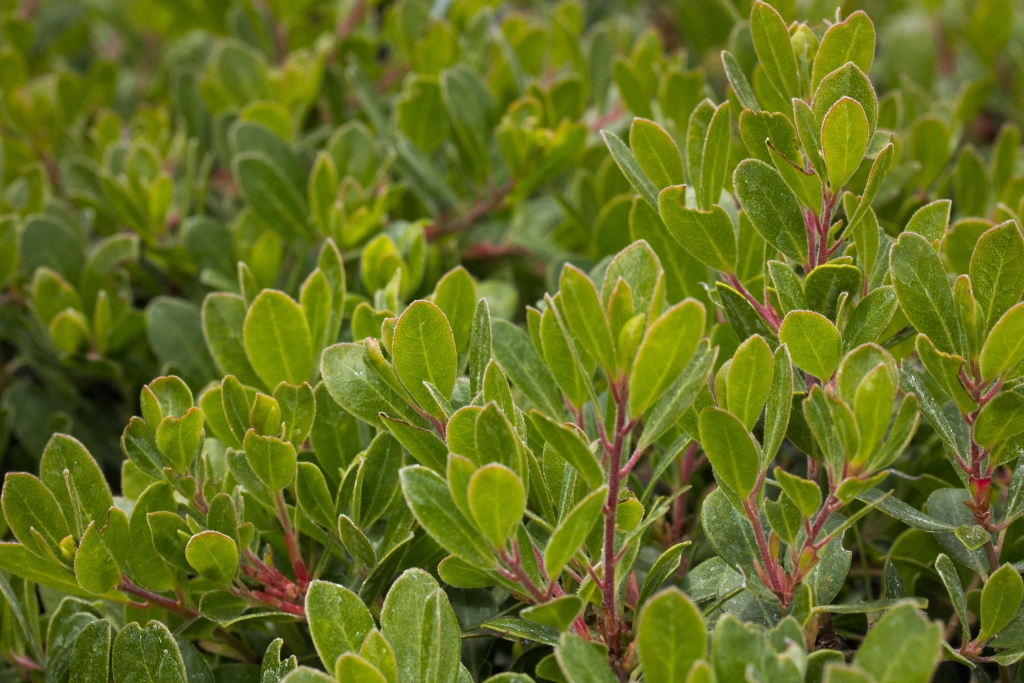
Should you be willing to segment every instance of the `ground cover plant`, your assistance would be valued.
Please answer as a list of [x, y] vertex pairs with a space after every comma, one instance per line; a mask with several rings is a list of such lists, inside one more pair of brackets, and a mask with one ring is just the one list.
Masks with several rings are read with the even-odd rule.
[[1024, 680], [1024, 157], [1021, 153], [1024, 10], [1016, 0], [594, 2], [139, 0], [121, 3], [43, 0], [0, 7], [0, 438], [0, 679], [83, 683], [418, 682], [871, 683]]

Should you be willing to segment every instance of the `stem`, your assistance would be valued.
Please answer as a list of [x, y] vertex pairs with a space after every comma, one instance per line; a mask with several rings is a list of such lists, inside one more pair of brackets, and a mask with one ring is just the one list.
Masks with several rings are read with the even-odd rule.
[[175, 601], [145, 589], [136, 585], [126, 577], [122, 577], [122, 580], [118, 587], [118, 590], [144, 599], [153, 606], [158, 606], [166, 610], [174, 612], [188, 619], [196, 618], [200, 616], [199, 612], [186, 606], [182, 602]]
[[735, 274], [722, 273], [728, 283], [741, 294], [764, 319], [776, 334], [781, 324], [779, 316], [769, 302], [763, 305], [752, 295], [746, 289]]
[[615, 567], [616, 562], [614, 544], [617, 506], [621, 480], [620, 464], [624, 437], [626, 432], [625, 426], [626, 402], [624, 395], [628, 393], [628, 389], [622, 388], [620, 393], [613, 384], [609, 389], [616, 403], [616, 421], [614, 439], [607, 453], [609, 462], [609, 489], [603, 512], [605, 516], [603, 548], [603, 578], [601, 584], [603, 599], [602, 599], [606, 628], [605, 636], [610, 652], [616, 652], [618, 621], [616, 602]]
[[458, 232], [469, 227], [493, 211], [499, 208], [508, 194], [512, 192], [515, 187], [515, 181], [510, 181], [500, 188], [492, 189], [491, 194], [473, 205], [466, 214], [459, 218], [448, 215], [442, 216], [433, 226], [429, 226], [425, 231], [427, 241], [435, 241], [444, 236]]
[[284, 529], [286, 547], [296, 580], [303, 593], [309, 582], [309, 575], [304, 561], [298, 548], [294, 531], [282, 493], [278, 491], [276, 498], [279, 520]]

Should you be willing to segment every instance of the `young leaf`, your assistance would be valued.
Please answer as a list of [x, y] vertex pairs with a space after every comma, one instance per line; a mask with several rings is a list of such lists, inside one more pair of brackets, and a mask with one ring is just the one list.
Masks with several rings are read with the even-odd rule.
[[929, 623], [911, 604], [906, 604], [886, 612], [870, 631], [854, 657], [853, 663], [867, 672], [879, 683], [927, 683], [938, 662], [942, 638], [941, 627], [938, 622]]
[[636, 417], [648, 409], [678, 378], [693, 356], [705, 325], [705, 308], [693, 299], [678, 304], [667, 311], [650, 325], [637, 353], [630, 378], [629, 404], [631, 417]]
[[635, 118], [630, 129], [630, 146], [641, 168], [658, 190], [673, 185], [678, 185], [684, 183], [684, 176], [682, 163], [677, 146], [670, 136], [657, 123], [641, 118]]
[[186, 547], [186, 556], [190, 565], [203, 577], [215, 583], [222, 584], [230, 583], [234, 578], [238, 570], [239, 555], [237, 546], [231, 538], [216, 531], [205, 531], [193, 536]]
[[730, 362], [726, 382], [727, 389], [726, 393], [728, 410], [741, 421], [748, 430], [753, 428], [761, 414], [768, 396], [773, 374], [773, 365], [771, 349], [762, 337], [755, 335], [744, 341], [735, 352]]
[[988, 230], [978, 239], [970, 263], [970, 276], [971, 288], [980, 307], [984, 329], [991, 330], [1005, 313], [1019, 301], [1024, 291], [1024, 239], [1015, 221], [1009, 221]]
[[758, 447], [752, 436], [741, 421], [730, 413], [715, 407], [707, 407], [700, 411], [698, 420], [701, 443], [716, 474], [724, 484], [742, 499], [746, 499], [755, 489], [760, 471], [760, 459]]
[[551, 536], [544, 554], [545, 567], [550, 577], [557, 577], [578, 551], [590, 533], [601, 512], [607, 493], [607, 488], [602, 486], [589, 494], [565, 515]]
[[829, 320], [820, 314], [809, 311], [792, 311], [786, 316], [779, 330], [779, 338], [789, 349], [794, 363], [801, 369], [824, 381], [829, 379], [838, 366], [842, 356], [842, 341], [838, 331]]
[[735, 273], [737, 257], [736, 237], [731, 220], [723, 208], [716, 205], [707, 212], [685, 207], [685, 186], [666, 187], [659, 195], [659, 204], [660, 214], [668, 231], [682, 247], [701, 263], [727, 274]]
[[594, 284], [583, 272], [574, 267], [568, 265], [563, 268], [560, 281], [561, 293], [567, 323], [573, 335], [591, 357], [596, 359], [601, 367], [610, 374], [616, 366], [614, 348], [610, 327]]
[[981, 629], [977, 638], [983, 642], [998, 633], [1013, 620], [1024, 594], [1024, 584], [1018, 571], [1011, 565], [1007, 563], [991, 574], [982, 591], [981, 598]]
[[607, 662], [607, 650], [599, 644], [585, 641], [579, 636], [564, 632], [559, 643], [555, 648], [555, 655], [562, 673], [567, 683], [615, 683], [616, 679]]
[[405, 387], [421, 407], [438, 417], [443, 415], [424, 383], [431, 382], [446, 399], [451, 396], [457, 373], [457, 355], [454, 337], [448, 322], [441, 310], [434, 304], [424, 301], [416, 301], [401, 316], [395, 331], [394, 346], [395, 370]]
[[800, 85], [796, 59], [788, 30], [784, 21], [780, 15], [771, 5], [758, 0], [751, 9], [750, 26], [755, 51], [769, 81], [783, 98], [787, 100], [800, 97]]
[[268, 389], [275, 387], [282, 381], [299, 385], [311, 377], [313, 348], [307, 321], [299, 305], [284, 293], [274, 290], [263, 290], [251, 305], [244, 322], [243, 336], [246, 353], [256, 373]]
[[305, 598], [305, 608], [311, 636], [315, 647], [325, 667], [333, 669], [335, 663], [341, 655], [351, 652], [357, 652], [367, 634], [376, 627], [373, 618], [358, 596], [342, 586], [324, 581], [317, 580], [311, 583]]
[[767, 164], [756, 159], [748, 159], [738, 165], [734, 174], [733, 182], [737, 196], [752, 225], [767, 242], [793, 260], [803, 263], [807, 258], [807, 239], [799, 203], [779, 173]]
[[459, 511], [444, 480], [431, 470], [420, 466], [409, 466], [400, 471], [402, 489], [406, 500], [412, 512], [423, 528], [448, 551], [479, 567], [490, 568], [494, 563], [490, 548], [471, 524]]
[[672, 587], [654, 596], [646, 605], [640, 616], [637, 628], [637, 644], [646, 679], [654, 683], [683, 683], [694, 662], [706, 655], [707, 631], [702, 614], [693, 601], [677, 588]]
[[821, 134], [822, 146], [831, 189], [833, 193], [839, 193], [859, 167], [868, 145], [868, 123], [861, 105], [854, 99], [842, 96], [824, 117]]
[[243, 444], [247, 461], [254, 472], [264, 484], [274, 492], [279, 492], [291, 483], [295, 475], [297, 456], [294, 448], [290, 443], [282, 441], [276, 438], [260, 436], [253, 430], [249, 430], [245, 437]]
[[158, 683], [186, 683], [186, 670], [178, 647], [171, 633], [165, 625], [157, 621], [150, 621], [144, 629], [136, 622], [130, 623], [121, 629], [114, 641], [111, 661], [114, 680], [139, 681]]
[[941, 239], [949, 226], [950, 213], [952, 202], [948, 200], [938, 200], [920, 208], [912, 215], [906, 226], [905, 231], [922, 235], [926, 239], [931, 242]]
[[822, 38], [814, 60], [810, 91], [815, 92], [823, 78], [851, 61], [864, 73], [868, 73], [873, 60], [875, 48], [875, 33], [872, 21], [863, 11], [859, 10], [852, 13], [846, 20], [832, 25]]
[[931, 246], [923, 237], [910, 233], [903, 233], [892, 248], [890, 255], [890, 269], [895, 290], [902, 309], [911, 323], [918, 331], [927, 335], [938, 349], [947, 353], [960, 353], [964, 345], [963, 335], [954, 310], [952, 294], [945, 271]]
[[468, 493], [468, 507], [476, 524], [494, 548], [503, 548], [516, 525], [520, 524], [525, 508], [525, 494], [522, 483], [512, 470], [500, 464], [493, 463], [476, 470], [469, 482]]

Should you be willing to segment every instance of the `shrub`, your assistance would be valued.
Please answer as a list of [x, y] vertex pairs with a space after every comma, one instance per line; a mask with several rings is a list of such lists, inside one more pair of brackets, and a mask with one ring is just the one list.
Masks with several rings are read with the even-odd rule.
[[1024, 235], [1024, 163], [1019, 159], [1020, 13], [1013, 2], [868, 4], [869, 14], [832, 2], [539, 3], [531, 8], [472, 2], [76, 2], [57, 0], [6, 7], [0, 31], [3, 216], [0, 220], [0, 444], [4, 445], [0, 563], [0, 677], [42, 681], [447, 683], [828, 681], [1024, 680]]

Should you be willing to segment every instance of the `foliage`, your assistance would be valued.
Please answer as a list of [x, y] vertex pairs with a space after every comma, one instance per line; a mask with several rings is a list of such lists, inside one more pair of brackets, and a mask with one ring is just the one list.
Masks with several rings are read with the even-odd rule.
[[1024, 234], [1024, 158], [1020, 155], [1022, 10], [1017, 0], [841, 3], [744, 0], [513, 5], [462, 0], [81, 3], [46, 0], [4, 5], [0, 25], [0, 205], [0, 442], [5, 476], [0, 503], [0, 677], [42, 681], [615, 682], [1024, 681]]

